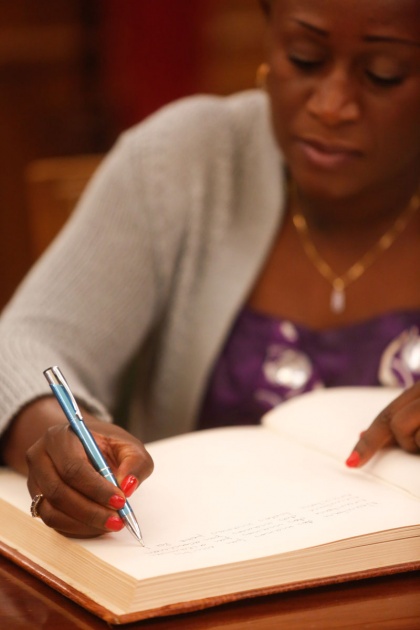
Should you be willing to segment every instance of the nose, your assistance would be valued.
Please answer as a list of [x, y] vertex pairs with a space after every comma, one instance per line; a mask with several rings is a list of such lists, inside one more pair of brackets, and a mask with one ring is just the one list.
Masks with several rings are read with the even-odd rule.
[[344, 123], [353, 122], [358, 119], [360, 112], [360, 108], [351, 79], [344, 70], [338, 69], [332, 71], [321, 79], [319, 79], [310, 96], [307, 103], [307, 107], [310, 114], [318, 119], [326, 125], [331, 126], [335, 126]]

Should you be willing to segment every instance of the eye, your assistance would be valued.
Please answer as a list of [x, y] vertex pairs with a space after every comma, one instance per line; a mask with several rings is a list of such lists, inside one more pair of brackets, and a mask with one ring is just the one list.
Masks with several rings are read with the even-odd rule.
[[399, 85], [403, 82], [404, 78], [403, 76], [383, 76], [375, 73], [371, 71], [366, 71], [366, 74], [369, 80], [375, 85], [380, 87], [387, 88], [393, 87]]
[[299, 56], [293, 55], [288, 56], [289, 61], [299, 69], [305, 71], [309, 71], [317, 69], [322, 63], [322, 59]]

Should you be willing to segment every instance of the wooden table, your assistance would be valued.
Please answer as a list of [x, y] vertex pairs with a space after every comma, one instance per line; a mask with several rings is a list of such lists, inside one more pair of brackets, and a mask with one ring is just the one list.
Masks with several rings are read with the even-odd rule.
[[[364, 630], [420, 630], [420, 571], [362, 581], [248, 600], [186, 615], [144, 621], [128, 625], [126, 629], [159, 630], [278, 630], [327, 629]], [[7, 630], [78, 630], [106, 630], [109, 626], [4, 558], [0, 557], [0, 628]]]

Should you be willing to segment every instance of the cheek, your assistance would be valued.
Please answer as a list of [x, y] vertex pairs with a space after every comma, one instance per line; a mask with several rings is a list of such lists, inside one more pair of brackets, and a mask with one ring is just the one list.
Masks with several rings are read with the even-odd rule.
[[313, 88], [311, 79], [305, 79], [302, 75], [298, 75], [286, 56], [285, 50], [276, 48], [270, 56], [269, 63], [271, 71], [268, 77], [267, 86], [270, 99], [275, 132], [282, 149], [286, 149], [285, 143], [305, 122], [306, 104]]
[[417, 93], [406, 98], [402, 98], [395, 102], [392, 108], [375, 109], [371, 107], [371, 111], [376, 113], [370, 120], [371, 127], [378, 150], [382, 153], [384, 158], [388, 155], [391, 160], [396, 158], [403, 163], [415, 160], [420, 160], [420, 88]]
[[276, 136], [280, 145], [284, 149], [287, 142], [287, 138], [291, 137], [296, 129], [296, 123], [304, 111], [305, 105], [305, 90], [303, 89], [302, 82], [296, 82], [285, 74], [276, 73], [268, 83], [268, 91], [270, 99], [273, 123]]

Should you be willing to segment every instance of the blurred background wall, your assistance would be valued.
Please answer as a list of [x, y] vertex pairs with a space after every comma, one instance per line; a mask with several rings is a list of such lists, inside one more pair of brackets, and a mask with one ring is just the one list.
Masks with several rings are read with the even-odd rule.
[[254, 86], [256, 69], [263, 57], [262, 35], [263, 22], [256, 0], [37, 0], [0, 0], [0, 308], [5, 304], [32, 262], [25, 176], [29, 165], [40, 158], [102, 153], [109, 149], [120, 132], [166, 103], [183, 96], [199, 92], [226, 94]]

